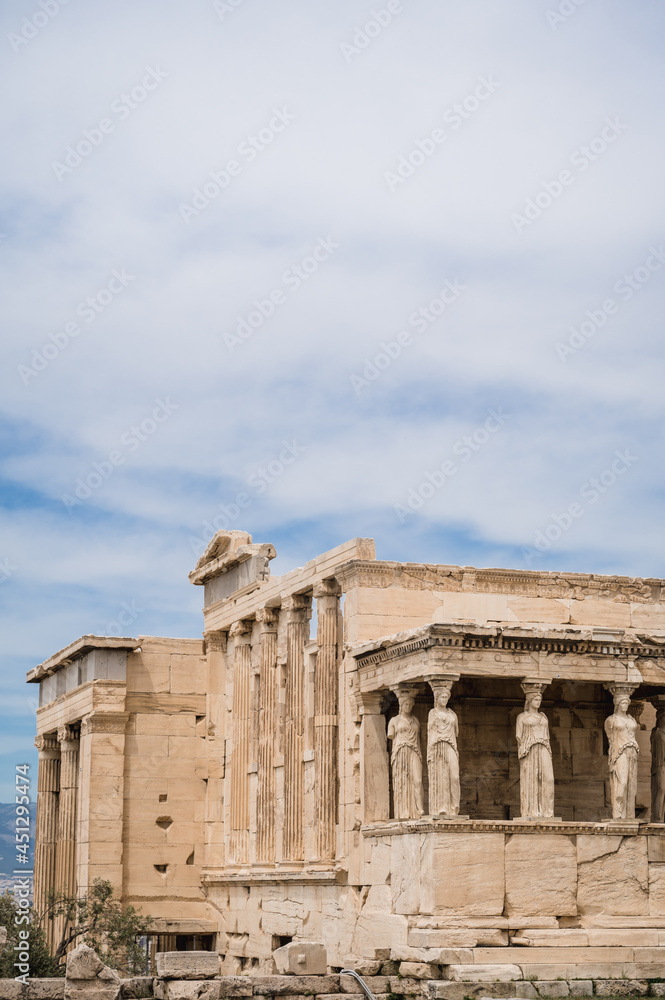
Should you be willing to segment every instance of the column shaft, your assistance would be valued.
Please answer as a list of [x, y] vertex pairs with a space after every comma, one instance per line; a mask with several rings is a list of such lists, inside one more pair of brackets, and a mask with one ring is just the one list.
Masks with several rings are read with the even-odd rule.
[[294, 595], [286, 600], [283, 606], [287, 614], [287, 648], [285, 708], [284, 815], [283, 848], [283, 859], [291, 861], [304, 861], [303, 815], [304, 789], [305, 678], [304, 665], [304, 646], [308, 636], [308, 615], [309, 599], [301, 595]]
[[251, 635], [247, 623], [239, 622], [232, 626], [230, 634], [234, 641], [233, 706], [233, 743], [231, 767], [231, 826], [230, 845], [232, 860], [236, 863], [247, 863], [249, 859], [249, 827], [250, 823], [248, 770], [250, 762], [251, 717], [250, 694], [251, 668]]
[[315, 716], [314, 723], [315, 753], [317, 858], [322, 861], [334, 860], [336, 852], [336, 830], [338, 811], [338, 701], [339, 679], [339, 598], [341, 589], [335, 580], [323, 582], [313, 593], [317, 601], [317, 653], [314, 683]]
[[60, 794], [58, 816], [58, 836], [56, 870], [56, 887], [58, 892], [62, 891], [73, 896], [76, 892], [76, 875], [75, 871], [76, 849], [76, 829], [78, 778], [79, 740], [78, 730], [71, 726], [64, 726], [58, 732], [61, 756], [60, 785]]
[[269, 863], [275, 860], [275, 808], [274, 742], [277, 722], [277, 694], [276, 671], [277, 643], [277, 614], [271, 609], [264, 609], [256, 615], [261, 623], [260, 655], [258, 747], [257, 827], [256, 858], [259, 862]]
[[[55, 888], [56, 872], [56, 855], [58, 831], [58, 802], [60, 782], [60, 751], [56, 734], [39, 735], [35, 742], [39, 752], [34, 881], [34, 906], [38, 917], [42, 917], [46, 908], [49, 894]], [[52, 922], [44, 923], [49, 945], [53, 944]]]

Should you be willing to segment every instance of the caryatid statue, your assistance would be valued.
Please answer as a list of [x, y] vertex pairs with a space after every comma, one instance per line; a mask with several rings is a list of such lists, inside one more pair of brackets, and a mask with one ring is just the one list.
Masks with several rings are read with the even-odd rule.
[[614, 713], [606, 719], [604, 728], [609, 742], [609, 761], [612, 815], [614, 819], [634, 819], [636, 796], [639, 746], [636, 737], [640, 724], [627, 712], [630, 706], [630, 698], [635, 686], [617, 683], [608, 685], [614, 701]]
[[524, 710], [516, 719], [516, 733], [520, 773], [520, 786], [521, 818], [552, 818], [554, 814], [554, 779], [548, 719], [540, 710], [543, 689], [547, 686], [546, 682], [526, 680], [521, 685], [526, 697]]
[[427, 751], [429, 786], [429, 811], [431, 815], [455, 816], [459, 814], [460, 800], [459, 760], [457, 747], [458, 723], [457, 715], [448, 706], [453, 680], [438, 678], [427, 678], [434, 695], [434, 707], [429, 713]]
[[407, 684], [398, 684], [396, 691], [399, 703], [399, 713], [389, 721], [387, 733], [388, 740], [392, 741], [391, 756], [394, 815], [395, 819], [419, 818], [424, 812], [423, 803], [422, 754], [420, 742], [420, 721], [412, 714], [416, 696], [413, 687]]
[[655, 707], [657, 712], [655, 724], [651, 733], [651, 823], [665, 823], [665, 704], [659, 700]]

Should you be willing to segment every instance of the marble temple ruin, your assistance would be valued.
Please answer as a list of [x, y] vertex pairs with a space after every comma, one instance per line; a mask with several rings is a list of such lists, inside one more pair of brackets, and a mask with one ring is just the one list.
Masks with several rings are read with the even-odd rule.
[[665, 581], [653, 579], [378, 561], [372, 539], [356, 538], [277, 578], [269, 574], [275, 549], [239, 531], [219, 531], [189, 577], [203, 591], [203, 639], [83, 637], [28, 672], [28, 682], [39, 685], [38, 733], [39, 771], [35, 885], [37, 909], [52, 887], [83, 891], [98, 875], [110, 879], [120, 896], [154, 918], [154, 950], [217, 950], [227, 974], [271, 972], [274, 951], [294, 940], [323, 943], [331, 970], [388, 961], [423, 965], [448, 979], [473, 978], [468, 970], [525, 979], [665, 976]]

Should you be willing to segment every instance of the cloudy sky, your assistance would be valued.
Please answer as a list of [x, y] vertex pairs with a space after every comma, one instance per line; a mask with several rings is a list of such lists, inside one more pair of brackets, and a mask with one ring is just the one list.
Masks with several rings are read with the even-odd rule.
[[0, 799], [7, 801], [15, 763], [33, 759], [34, 699], [24, 672], [83, 633], [200, 635], [202, 592], [188, 583], [187, 574], [216, 527], [241, 528], [278, 547], [273, 572], [285, 571], [357, 534], [376, 538], [378, 558], [658, 576], [665, 570], [662, 524], [662, 325], [665, 267], [663, 6], [653, 0], [446, 0], [270, 4], [267, 0], [99, 0], [7, 0], [1, 11], [4, 149], [0, 191], [4, 329], [1, 416], [0, 588], [3, 680]]

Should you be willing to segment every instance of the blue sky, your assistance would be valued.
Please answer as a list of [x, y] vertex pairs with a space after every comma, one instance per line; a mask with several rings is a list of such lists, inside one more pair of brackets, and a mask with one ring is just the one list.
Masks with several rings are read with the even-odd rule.
[[114, 633], [122, 608], [133, 609], [132, 633], [193, 636], [201, 633], [201, 592], [186, 580], [211, 525], [241, 528], [278, 547], [272, 572], [282, 572], [357, 534], [376, 537], [378, 558], [662, 576], [663, 412], [662, 317], [665, 267], [662, 7], [655, 3], [468, 0], [278, 5], [259, 0], [99, 2], [8, 0], [1, 13], [4, 149], [0, 188], [4, 360], [0, 398], [0, 614], [2, 622], [1, 799], [7, 801], [15, 763], [34, 759], [34, 691], [23, 684], [25, 671], [83, 633]]

